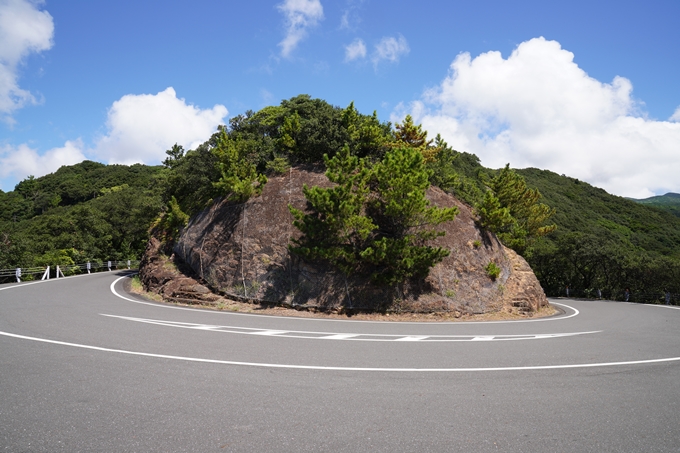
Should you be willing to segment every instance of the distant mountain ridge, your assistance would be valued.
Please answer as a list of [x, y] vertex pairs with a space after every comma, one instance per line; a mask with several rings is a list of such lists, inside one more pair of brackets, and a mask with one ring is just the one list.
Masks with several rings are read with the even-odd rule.
[[662, 209], [680, 218], [680, 194], [671, 192], [670, 192], [663, 195], [650, 197], [645, 199], [630, 199], [633, 201], [642, 204]]

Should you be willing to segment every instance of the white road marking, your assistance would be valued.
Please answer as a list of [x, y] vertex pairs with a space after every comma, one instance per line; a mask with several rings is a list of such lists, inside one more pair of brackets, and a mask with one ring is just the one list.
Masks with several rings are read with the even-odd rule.
[[[209, 311], [205, 309], [200, 309], [176, 306], [167, 304], [146, 302], [126, 297], [118, 293], [115, 289], [115, 285], [124, 278], [129, 278], [131, 275], [120, 277], [110, 284], [110, 291], [117, 297], [130, 302], [162, 308], [189, 311], [195, 311], [203, 313], [213, 313], [219, 315], [232, 316], [263, 317], [283, 319], [291, 319], [303, 321], [332, 322], [342, 323], [385, 324], [385, 321], [344, 320], [340, 319], [308, 318], [289, 317], [257, 314], [242, 313], [219, 311]], [[468, 321], [446, 322], [429, 322], [426, 324], [437, 325], [446, 325], [450, 324], [455, 325], [484, 324], [520, 323], [533, 322], [558, 321], [573, 318], [581, 313], [575, 308], [562, 303], [552, 302], [553, 305], [558, 305], [573, 310], [572, 314], [565, 316], [534, 319], [499, 321]], [[423, 325], [423, 322], [390, 321], [390, 324], [415, 325]]]
[[319, 337], [320, 339], [335, 340], [341, 340], [350, 339], [358, 336], [358, 334], [333, 334], [335, 335], [331, 335], [323, 337]]
[[664, 363], [680, 361], [680, 357], [654, 359], [630, 361], [553, 365], [494, 367], [448, 368], [388, 368], [324, 366], [279, 364], [220, 360], [149, 353], [109, 348], [52, 340], [9, 333], [0, 331], [0, 335], [20, 339], [92, 350], [147, 357], [192, 362], [231, 365], [247, 366], [265, 368], [296, 369], [328, 371], [386, 372], [480, 372], [545, 370], [570, 369], [604, 367]]
[[409, 335], [399, 334], [345, 333], [310, 331], [278, 330], [220, 325], [197, 324], [185, 322], [169, 321], [105, 314], [100, 314], [103, 316], [130, 321], [162, 326], [189, 329], [193, 329], [224, 333], [269, 336], [277, 336], [287, 338], [333, 340], [368, 341], [434, 342], [488, 341], [530, 340], [539, 339], [546, 339], [599, 333], [602, 331], [537, 334], [497, 335]]
[[[680, 361], [680, 357], [625, 361], [571, 364], [499, 367], [442, 368], [405, 368], [349, 367], [281, 364], [234, 361], [168, 355], [101, 347], [33, 337], [0, 331], [0, 335], [13, 338], [84, 349], [130, 355], [191, 362], [270, 368], [333, 371], [366, 371], [389, 372], [478, 372], [511, 371], [547, 370], [589, 368], [666, 363]], [[114, 286], [117, 282], [126, 277], [121, 277], [113, 282], [110, 287], [112, 292], [117, 296], [128, 301], [160, 307], [183, 309], [183, 308], [141, 302], [121, 296], [115, 291]], [[570, 318], [578, 314], [578, 310], [563, 304], [554, 303], [574, 310], [574, 314], [561, 318], [552, 318], [511, 322], [544, 321]], [[0, 291], [40, 283], [47, 283], [40, 281], [0, 288]], [[216, 326], [200, 324], [195, 324], [193, 328], [199, 328], [207, 330], [215, 330]], [[205, 310], [185, 309], [205, 313]], [[178, 328], [182, 324], [186, 325], [189, 323], [175, 323]], [[486, 324], [496, 322], [481, 322]], [[401, 323], [405, 324], [417, 324], [415, 323]], [[677, 309], [676, 307], [665, 307]]]
[[410, 342], [423, 340], [428, 338], [428, 336], [407, 336], [405, 337], [397, 338], [393, 341], [406, 341]]
[[262, 331], [249, 332], [249, 333], [254, 335], [271, 336], [281, 335], [289, 332], [285, 331], [275, 330], [260, 330]]

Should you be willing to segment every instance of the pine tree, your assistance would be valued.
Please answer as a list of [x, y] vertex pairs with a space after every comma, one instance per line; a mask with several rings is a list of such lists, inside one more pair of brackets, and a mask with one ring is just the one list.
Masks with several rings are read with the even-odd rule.
[[227, 134], [225, 130], [222, 130], [217, 140], [213, 153], [217, 156], [221, 175], [220, 179], [212, 185], [230, 200], [241, 202], [245, 201], [252, 196], [256, 196], [260, 195], [267, 180], [266, 176], [257, 172], [255, 165], [247, 161], [245, 149], [240, 144], [239, 139], [233, 139]]
[[189, 216], [181, 210], [178, 202], [174, 196], [171, 197], [166, 206], [164, 212], [156, 219], [152, 225], [152, 229], [157, 229], [163, 241], [168, 244], [174, 243], [177, 238], [180, 229], [187, 225], [189, 220]]
[[364, 272], [377, 282], [391, 285], [403, 283], [406, 279], [426, 277], [431, 267], [450, 254], [445, 248], [428, 246], [427, 242], [445, 233], [432, 228], [445, 221], [452, 220], [458, 212], [456, 208], [439, 208], [431, 206], [425, 197], [425, 192], [429, 186], [429, 173], [424, 167], [422, 153], [410, 147], [397, 148], [387, 153], [382, 161], [369, 169], [367, 162], [350, 154], [349, 147], [345, 146], [342, 151], [331, 159], [325, 158], [328, 169], [325, 175], [337, 185], [331, 188], [304, 187], [304, 193], [311, 208], [309, 214], [289, 206], [295, 219], [294, 225], [304, 234], [289, 247], [291, 251], [305, 258], [330, 262], [347, 275], [357, 272]]
[[402, 124], [395, 124], [396, 131], [395, 134], [396, 141], [394, 146], [398, 147], [407, 146], [418, 150], [423, 156], [426, 163], [434, 161], [436, 156], [441, 149], [432, 146], [433, 140], [427, 140], [427, 131], [422, 131], [422, 125], [414, 125], [412, 115], [406, 115]]
[[555, 224], [545, 225], [548, 219], [554, 214], [555, 210], [539, 202], [541, 195], [539, 191], [528, 187], [523, 177], [511, 170], [508, 164], [486, 183], [489, 189], [482, 202], [476, 209], [480, 217], [480, 225], [497, 234], [500, 240], [507, 246], [512, 248], [520, 254], [524, 253], [536, 238], [551, 233], [557, 228]]
[[346, 129], [348, 134], [350, 147], [354, 152], [354, 154], [361, 157], [370, 156], [378, 157], [383, 155], [388, 144], [392, 139], [389, 128], [380, 124], [375, 110], [372, 116], [365, 116], [359, 114], [352, 101], [348, 107], [343, 110], [342, 115], [342, 124]]
[[369, 191], [368, 186], [370, 171], [363, 160], [351, 155], [347, 145], [330, 160], [326, 154], [324, 158], [327, 168], [326, 175], [330, 181], [336, 184], [333, 188], [325, 188], [304, 186], [303, 192], [311, 208], [311, 213], [307, 214], [289, 205], [289, 209], [295, 219], [293, 223], [303, 234], [301, 238], [293, 241], [293, 245], [289, 246], [290, 251], [310, 260], [326, 260], [348, 275], [352, 274], [360, 265], [360, 254], [365, 247], [366, 241], [377, 226], [363, 214], [364, 208]]
[[446, 221], [453, 220], [458, 212], [457, 208], [439, 208], [431, 206], [425, 195], [429, 185], [429, 172], [425, 169], [423, 156], [418, 150], [411, 147], [403, 147], [392, 150], [374, 167], [372, 182], [374, 192], [368, 209], [377, 225], [379, 233], [371, 245], [362, 254], [362, 258], [376, 267], [373, 276], [374, 280], [388, 284], [398, 284], [410, 278], [423, 278], [429, 273], [429, 269], [449, 255], [449, 251], [440, 247], [427, 246], [427, 242], [445, 234], [432, 228]]

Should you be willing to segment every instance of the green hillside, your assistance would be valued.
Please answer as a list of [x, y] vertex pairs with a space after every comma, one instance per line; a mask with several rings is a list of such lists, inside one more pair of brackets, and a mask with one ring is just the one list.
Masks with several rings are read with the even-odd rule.
[[680, 292], [680, 219], [667, 212], [620, 197], [611, 195], [603, 190], [573, 178], [565, 177], [549, 171], [534, 169], [517, 170], [526, 180], [528, 184], [539, 189], [543, 195], [545, 202], [557, 210], [552, 220], [559, 226], [556, 232], [538, 241], [528, 259], [548, 293], [559, 294], [568, 284], [573, 292], [588, 292], [593, 295], [597, 288], [619, 297], [627, 286], [635, 293], [657, 294], [665, 287], [674, 292]]
[[70, 261], [138, 258], [143, 252], [151, 223], [158, 219], [157, 226], [170, 244], [187, 218], [210, 204], [217, 196], [245, 197], [269, 175], [285, 173], [292, 164], [322, 168], [324, 154], [333, 158], [346, 143], [352, 155], [363, 159], [367, 168], [377, 164], [396, 148], [410, 147], [421, 151], [429, 181], [478, 209], [481, 224], [527, 258], [548, 295], [563, 295], [567, 286], [577, 295], [595, 295], [599, 288], [605, 296], [620, 298], [627, 287], [637, 299], [659, 297], [664, 289], [680, 294], [680, 194], [670, 194], [645, 200], [631, 200], [615, 196], [579, 180], [539, 169], [493, 170], [484, 168], [475, 154], [455, 151], [438, 137], [428, 140], [426, 133], [407, 119], [402, 125], [379, 121], [376, 115], [360, 114], [352, 103], [344, 109], [304, 94], [258, 111], [237, 115], [193, 151], [174, 145], [161, 167], [108, 165], [87, 161], [62, 168], [50, 175], [22, 180], [12, 192], [0, 192], [0, 268]]
[[54, 173], [38, 178], [30, 177], [19, 183], [13, 192], [0, 192], [0, 269], [15, 267], [28, 267], [45, 264], [70, 264], [88, 261], [134, 259], [140, 257], [148, 239], [148, 227], [161, 210], [162, 168], [142, 165], [106, 165], [89, 161], [75, 165], [62, 167]]
[[676, 216], [680, 218], [680, 194], [674, 193], [668, 193], [661, 196], [656, 196], [644, 199], [631, 199], [638, 203], [643, 204], [657, 208], [667, 211]]

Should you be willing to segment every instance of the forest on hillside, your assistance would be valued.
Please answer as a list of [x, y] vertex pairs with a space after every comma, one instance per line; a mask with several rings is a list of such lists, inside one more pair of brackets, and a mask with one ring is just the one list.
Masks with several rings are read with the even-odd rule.
[[400, 124], [393, 125], [357, 111], [353, 103], [343, 109], [303, 94], [269, 107], [235, 116], [193, 151], [174, 145], [161, 166], [107, 165], [86, 161], [40, 178], [29, 177], [10, 192], [0, 192], [0, 268], [102, 260], [140, 258], [153, 225], [170, 244], [189, 217], [207, 207], [218, 197], [247, 197], [255, 194], [268, 175], [285, 173], [291, 166], [302, 165], [324, 171], [326, 163], [345, 149], [366, 168], [374, 168], [397, 149], [417, 149], [427, 181], [452, 194], [476, 209], [480, 226], [495, 233], [507, 245], [522, 254], [532, 266], [548, 295], [562, 295], [568, 286], [575, 295], [595, 296], [598, 289], [606, 296], [619, 299], [627, 287], [638, 297], [661, 298], [664, 290], [680, 293], [680, 219], [671, 213], [612, 195], [579, 180], [536, 169], [485, 169], [475, 155], [454, 150], [437, 135], [433, 139], [408, 117]]

